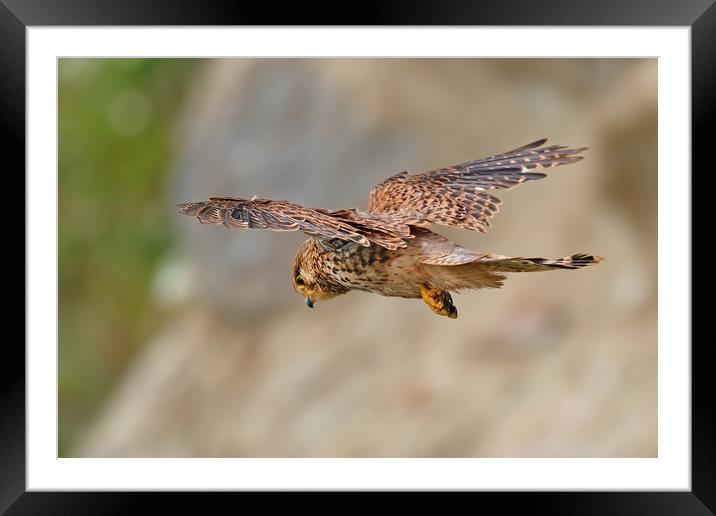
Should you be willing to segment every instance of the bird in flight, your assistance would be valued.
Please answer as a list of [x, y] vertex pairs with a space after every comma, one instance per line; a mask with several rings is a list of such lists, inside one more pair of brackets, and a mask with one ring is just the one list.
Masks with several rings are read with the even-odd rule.
[[576, 269], [599, 263], [603, 257], [581, 253], [558, 259], [509, 257], [466, 249], [431, 231], [430, 225], [435, 224], [485, 232], [490, 226], [489, 219], [497, 213], [502, 200], [491, 194], [490, 190], [509, 189], [530, 180], [543, 179], [546, 168], [574, 163], [584, 158], [578, 154], [586, 149], [555, 145], [545, 146], [545, 138], [512, 150], [468, 162], [414, 175], [404, 171], [390, 177], [372, 189], [367, 210], [310, 208], [288, 201], [257, 198], [211, 197], [206, 201], [177, 204], [179, 213], [194, 216], [203, 224], [222, 224], [230, 228], [267, 229], [277, 231], [302, 231], [311, 236], [299, 248], [293, 262], [292, 279], [294, 289], [304, 297], [307, 306], [356, 290], [397, 297], [422, 299], [434, 313], [456, 319], [458, 314], [450, 293], [467, 289], [500, 288], [505, 277], [502, 273]]

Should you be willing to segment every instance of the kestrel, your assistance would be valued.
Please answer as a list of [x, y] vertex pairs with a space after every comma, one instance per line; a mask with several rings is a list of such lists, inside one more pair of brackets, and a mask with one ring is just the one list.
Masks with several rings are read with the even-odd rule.
[[545, 168], [574, 163], [584, 158], [578, 154], [586, 149], [554, 145], [545, 147], [545, 138], [513, 150], [468, 162], [415, 175], [403, 171], [382, 182], [371, 191], [367, 210], [308, 208], [291, 202], [258, 198], [211, 197], [206, 201], [177, 204], [179, 213], [196, 216], [202, 224], [223, 224], [228, 227], [291, 231], [300, 230], [311, 236], [300, 246], [293, 262], [292, 275], [293, 287], [312, 309], [317, 301], [329, 299], [352, 290], [359, 290], [390, 296], [422, 299], [434, 313], [456, 319], [458, 313], [450, 293], [465, 289], [500, 288], [505, 277], [502, 273], [582, 268], [603, 261], [599, 256], [581, 253], [559, 259], [508, 257], [466, 249], [431, 231], [430, 223], [485, 232], [490, 225], [489, 219], [497, 213], [501, 200], [491, 194], [490, 190], [509, 189], [530, 180], [543, 179]]

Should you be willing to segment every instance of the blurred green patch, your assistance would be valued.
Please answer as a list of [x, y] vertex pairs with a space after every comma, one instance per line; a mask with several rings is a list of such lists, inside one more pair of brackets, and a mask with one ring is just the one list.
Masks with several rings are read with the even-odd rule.
[[150, 284], [159, 261], [173, 243], [163, 196], [167, 170], [171, 163], [174, 130], [182, 102], [200, 61], [189, 59], [61, 59], [58, 63], [59, 253], [59, 456], [66, 456], [81, 435], [139, 347], [157, 327], [162, 315], [150, 300]]

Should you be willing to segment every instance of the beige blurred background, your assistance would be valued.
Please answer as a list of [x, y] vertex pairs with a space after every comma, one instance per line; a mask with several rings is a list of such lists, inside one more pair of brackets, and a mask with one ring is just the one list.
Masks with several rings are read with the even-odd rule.
[[[60, 456], [109, 457], [653, 457], [657, 455], [657, 60], [649, 59], [222, 59], [218, 60], [62, 60], [60, 64]], [[453, 297], [461, 315], [456, 321], [433, 315], [422, 302], [354, 292], [309, 310], [291, 287], [290, 263], [305, 235], [211, 228], [175, 213], [174, 204], [219, 195], [289, 199], [309, 206], [366, 208], [369, 188], [400, 170], [419, 172], [511, 149], [544, 136], [553, 144], [590, 147], [581, 163], [549, 170], [549, 177], [497, 195], [505, 201], [488, 234], [433, 228], [464, 246], [507, 255], [560, 257], [577, 252], [597, 253], [607, 260], [586, 270], [510, 275], [502, 289], [466, 292]]]

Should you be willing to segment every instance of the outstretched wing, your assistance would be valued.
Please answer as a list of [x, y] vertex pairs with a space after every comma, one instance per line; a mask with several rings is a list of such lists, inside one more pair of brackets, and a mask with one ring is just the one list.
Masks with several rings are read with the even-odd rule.
[[293, 231], [300, 230], [310, 235], [328, 239], [340, 239], [354, 242], [367, 247], [374, 243], [388, 249], [406, 247], [405, 239], [412, 238], [409, 226], [366, 214], [361, 214], [354, 210], [331, 210], [307, 208], [292, 202], [256, 198], [251, 200], [228, 197], [212, 197], [205, 201], [177, 204], [178, 213], [195, 216], [202, 224], [223, 224], [230, 228], [239, 228], [266, 229], [278, 231]]
[[371, 192], [368, 211], [372, 213], [389, 214], [397, 221], [407, 224], [426, 226], [431, 223], [458, 227], [485, 232], [490, 225], [489, 220], [498, 210], [502, 201], [487, 191], [495, 189], [508, 189], [530, 180], [540, 179], [546, 176], [542, 169], [576, 162], [584, 158], [577, 155], [587, 148], [569, 148], [557, 145], [542, 147], [547, 139], [541, 139], [516, 149], [473, 161], [410, 176], [407, 170], [391, 177], [374, 188]]

